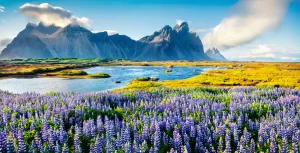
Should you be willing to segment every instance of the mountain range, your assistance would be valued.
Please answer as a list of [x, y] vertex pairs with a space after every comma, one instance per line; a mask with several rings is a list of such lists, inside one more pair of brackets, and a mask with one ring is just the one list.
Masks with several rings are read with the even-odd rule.
[[[61, 58], [100, 58], [125, 59], [147, 61], [178, 60], [219, 60], [219, 55], [221, 60], [225, 59], [218, 50], [218, 54], [204, 53], [203, 45], [197, 34], [190, 31], [188, 23], [184, 22], [172, 28], [167, 25], [160, 30], [153, 33], [152, 35], [146, 36], [136, 41], [125, 35], [113, 34], [115, 35], [110, 35], [106, 32], [94, 33], [87, 29], [78, 25], [70, 24], [64, 27], [60, 27], [53, 25], [48, 26], [42, 23], [36, 24], [29, 23], [24, 30], [20, 32], [6, 48], [4, 48], [0, 55], [0, 59], [13, 59], [36, 58], [52, 58], [56, 57]], [[215, 54], [217, 58], [213, 58]]]

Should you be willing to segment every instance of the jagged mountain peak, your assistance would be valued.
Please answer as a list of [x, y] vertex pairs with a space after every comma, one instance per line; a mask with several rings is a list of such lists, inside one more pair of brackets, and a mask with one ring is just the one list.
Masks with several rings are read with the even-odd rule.
[[221, 61], [227, 61], [227, 60], [220, 52], [217, 48], [213, 47], [214, 48], [210, 48], [205, 51], [205, 54], [214, 60]]
[[76, 24], [70, 24], [68, 25], [63, 28], [62, 28], [55, 33], [54, 33], [52, 37], [63, 36], [65, 36], [69, 38], [76, 38], [81, 35], [92, 35], [93, 33], [87, 29]]
[[29, 22], [26, 26], [25, 30], [27, 28], [33, 28], [37, 27], [37, 25], [33, 23], [31, 23]]
[[168, 25], [164, 26], [159, 32], [171, 32], [172, 30], [172, 28]]
[[214, 47], [207, 49], [206, 52], [209, 52], [213, 54], [217, 54], [221, 52], [216, 48]]
[[189, 26], [187, 22], [182, 22], [180, 25], [176, 24], [176, 26], [172, 29], [175, 30], [177, 32], [189, 32]]
[[41, 32], [45, 34], [50, 35], [54, 33], [60, 29], [62, 27], [57, 26], [53, 24], [51, 25], [45, 25], [45, 24], [41, 22], [37, 25], [36, 29]]

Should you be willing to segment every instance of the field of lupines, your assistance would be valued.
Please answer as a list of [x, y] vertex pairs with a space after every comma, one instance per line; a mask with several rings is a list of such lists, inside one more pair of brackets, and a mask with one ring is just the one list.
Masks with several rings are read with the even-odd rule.
[[195, 152], [203, 153], [210, 152], [237, 152], [241, 153], [262, 152], [279, 152], [286, 153], [290, 152], [299, 153], [300, 131], [300, 90], [276, 88], [237, 87], [233, 88], [202, 88], [193, 89], [159, 89], [151, 91], [137, 91], [133, 93], [126, 92], [116, 93], [107, 92], [103, 93], [51, 93], [43, 95], [33, 93], [23, 94], [16, 94], [0, 91], [0, 152], [17, 152], [21, 153], [30, 152], [43, 152], [66, 153], [71, 152], [80, 153], [123, 152], [128, 153], [135, 152], [139, 153], [152, 152], [188, 153]]

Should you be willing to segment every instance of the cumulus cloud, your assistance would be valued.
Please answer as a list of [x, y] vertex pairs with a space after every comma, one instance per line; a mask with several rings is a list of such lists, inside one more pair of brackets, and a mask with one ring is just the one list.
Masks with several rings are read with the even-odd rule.
[[5, 8], [6, 7], [0, 6], [0, 12], [4, 12]]
[[247, 43], [255, 39], [261, 35], [266, 31], [270, 29], [278, 26], [281, 22], [283, 18], [290, 0], [241, 0], [235, 8], [233, 15], [230, 16], [222, 20], [220, 24], [216, 26], [213, 30], [205, 35], [203, 40], [204, 44], [210, 47], [216, 47], [224, 49], [241, 45], [242, 44]]
[[[253, 46], [252, 45], [245, 47], [240, 48], [242, 47], [231, 48], [234, 50], [232, 55], [229, 56], [231, 60], [251, 61], [286, 61], [299, 62], [300, 60], [300, 54], [299, 50], [300, 48], [296, 49], [288, 49], [284, 46], [282, 46], [274, 44], [260, 44]], [[248, 53], [245, 53], [237, 52], [238, 50], [242, 50]]]
[[19, 9], [20, 13], [28, 17], [32, 20], [35, 21], [42, 22], [47, 25], [51, 25], [52, 24], [63, 27], [71, 23], [73, 24], [77, 24], [84, 27], [88, 27], [90, 22], [88, 18], [84, 17], [80, 18], [75, 16], [69, 11], [64, 9], [64, 8], [52, 6], [47, 3], [43, 3], [39, 5], [36, 5], [27, 3], [27, 4], [22, 5]]
[[12, 39], [13, 38], [7, 38], [3, 39], [0, 39], [0, 54], [4, 48], [10, 43], [11, 43]]

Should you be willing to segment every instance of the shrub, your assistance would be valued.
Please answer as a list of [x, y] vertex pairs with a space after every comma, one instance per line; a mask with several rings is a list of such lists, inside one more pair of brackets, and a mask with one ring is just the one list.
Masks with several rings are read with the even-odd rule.
[[108, 74], [104, 73], [100, 72], [101, 73], [92, 74], [88, 75], [89, 77], [98, 78], [107, 78], [112, 77]]
[[64, 76], [77, 76], [88, 75], [85, 71], [79, 70], [65, 70], [61, 71], [57, 74]]

